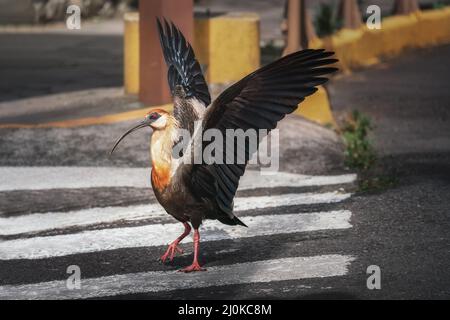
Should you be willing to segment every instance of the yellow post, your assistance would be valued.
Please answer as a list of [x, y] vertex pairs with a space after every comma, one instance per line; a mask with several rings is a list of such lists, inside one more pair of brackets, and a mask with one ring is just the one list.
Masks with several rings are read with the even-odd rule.
[[139, 13], [135, 12], [129, 12], [124, 15], [124, 87], [125, 93], [130, 94], [139, 94]]
[[337, 127], [331, 108], [329, 98], [326, 89], [320, 85], [317, 92], [310, 96], [306, 98], [304, 102], [301, 103], [295, 113], [317, 123], [324, 125], [329, 125], [333, 127]]
[[228, 83], [237, 81], [248, 74], [256, 70], [260, 66], [259, 27], [259, 15], [248, 13], [229, 13], [223, 15], [208, 17], [196, 18], [194, 22], [195, 24], [195, 34], [194, 49], [199, 61], [206, 69], [206, 78], [209, 83]]

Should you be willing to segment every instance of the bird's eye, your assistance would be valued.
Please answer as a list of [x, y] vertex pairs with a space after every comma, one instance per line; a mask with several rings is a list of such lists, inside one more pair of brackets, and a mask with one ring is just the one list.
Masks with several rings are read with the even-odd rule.
[[156, 113], [153, 113], [152, 114], [151, 113], [149, 117], [151, 120], [155, 120], [160, 116]]

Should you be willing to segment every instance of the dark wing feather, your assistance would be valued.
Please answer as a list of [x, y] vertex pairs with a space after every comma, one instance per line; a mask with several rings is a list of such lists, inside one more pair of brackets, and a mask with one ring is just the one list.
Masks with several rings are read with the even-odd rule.
[[192, 98], [196, 98], [207, 106], [211, 103], [211, 99], [208, 87], [204, 77], [199, 63], [196, 59], [192, 46], [188, 43], [183, 35], [175, 25], [164, 20], [164, 27], [159, 19], [157, 19], [157, 26], [162, 49], [165, 60], [168, 67], [168, 81], [173, 96], [175, 96], [177, 86], [181, 86], [185, 93], [187, 99]]
[[[257, 70], [229, 88], [218, 97], [207, 111], [203, 124], [204, 130], [215, 128], [221, 130], [224, 135], [226, 129], [266, 129], [270, 130], [276, 127], [277, 122], [296, 109], [299, 103], [307, 97], [317, 91], [316, 86], [323, 84], [329, 79], [325, 76], [338, 69], [329, 66], [338, 60], [329, 58], [334, 53], [310, 49], [294, 53]], [[224, 216], [217, 218], [221, 221], [230, 224], [242, 224], [233, 214], [233, 200], [241, 177], [244, 173], [248, 161], [255, 150], [249, 150], [248, 145], [235, 145], [234, 149], [246, 147], [244, 164], [200, 164], [192, 166], [191, 181], [194, 191], [201, 197], [205, 197], [215, 202]]]

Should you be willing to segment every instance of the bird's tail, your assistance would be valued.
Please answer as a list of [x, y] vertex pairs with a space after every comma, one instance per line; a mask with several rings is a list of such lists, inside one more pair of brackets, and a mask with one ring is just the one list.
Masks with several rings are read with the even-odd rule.
[[242, 225], [240, 226], [249, 227], [244, 223], [239, 219], [240, 218], [235, 217], [234, 216], [234, 220], [235, 220], [237, 225]]
[[241, 220], [235, 216], [232, 218], [228, 217], [219, 217], [218, 220], [223, 223], [229, 225], [240, 225], [245, 227], [249, 227], [244, 223]]

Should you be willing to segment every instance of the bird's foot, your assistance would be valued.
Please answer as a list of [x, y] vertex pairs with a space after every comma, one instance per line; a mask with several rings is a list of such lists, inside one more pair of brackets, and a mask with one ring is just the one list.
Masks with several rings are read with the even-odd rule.
[[189, 266], [179, 270], [179, 272], [183, 272], [185, 273], [201, 271], [207, 271], [207, 269], [201, 267], [198, 262], [194, 262], [193, 264]]
[[176, 252], [180, 253], [181, 255], [183, 252], [183, 250], [178, 246], [178, 242], [174, 242], [169, 245], [167, 250], [165, 254], [164, 255], [160, 257], [160, 261], [164, 264], [168, 257], [170, 261], [173, 261], [174, 256]]

